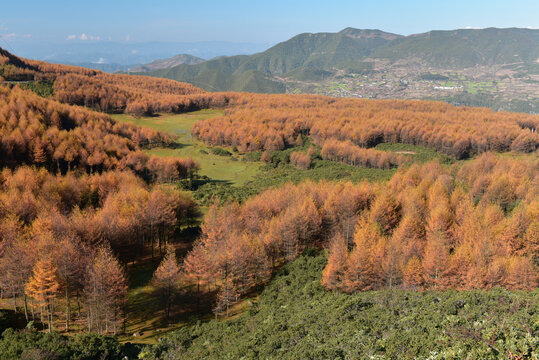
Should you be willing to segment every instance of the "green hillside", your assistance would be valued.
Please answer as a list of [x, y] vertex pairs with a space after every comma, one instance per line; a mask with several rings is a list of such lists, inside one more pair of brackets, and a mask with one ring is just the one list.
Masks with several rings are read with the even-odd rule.
[[536, 358], [537, 330], [539, 303], [537, 292], [511, 292], [499, 289], [488, 291], [433, 291], [421, 292], [396, 289], [363, 292], [350, 295], [329, 292], [320, 286], [320, 276], [326, 262], [325, 255], [308, 252], [282, 269], [260, 295], [244, 302], [245, 312], [230, 320], [214, 320], [185, 327], [162, 338], [157, 344], [144, 348], [139, 357], [144, 359], [377, 359], [509, 359], [511, 354], [523, 354], [523, 358]]
[[168, 78], [191, 83], [210, 91], [249, 91], [263, 93], [282, 93], [288, 91], [281, 80], [274, 77], [302, 81], [323, 81], [335, 75], [339, 70], [349, 74], [367, 73], [372, 71], [372, 65], [364, 67], [375, 59], [393, 63], [419, 65], [427, 68], [460, 70], [477, 66], [488, 66], [504, 64], [522, 64], [528, 67], [533, 67], [539, 58], [539, 30], [513, 28], [505, 29], [490, 28], [486, 29], [467, 29], [447, 31], [432, 31], [406, 37], [377, 30], [364, 30], [348, 28], [336, 33], [304, 33], [278, 44], [263, 52], [257, 54], [215, 58], [195, 65], [181, 65], [147, 72], [148, 75]]
[[472, 29], [445, 31], [431, 31], [423, 34], [413, 35], [396, 40], [376, 50], [372, 57], [396, 61], [411, 58], [418, 58], [422, 63], [435, 67], [456, 68], [454, 69], [472, 67], [478, 65], [486, 65], [518, 63], [534, 63], [539, 57], [539, 30], [513, 28], [507, 29], [487, 28], [489, 29]]
[[247, 60], [243, 62], [236, 72], [242, 72], [246, 70], [254, 69], [276, 75], [284, 74], [301, 67], [320, 69], [331, 69], [338, 64], [370, 55], [377, 48], [393, 40], [400, 38], [399, 35], [391, 34], [376, 30], [358, 30], [349, 28], [337, 33], [319, 33], [315, 34], [307, 33], [298, 35], [287, 41], [280, 43], [264, 52], [250, 56]]
[[285, 92], [285, 87], [278, 82], [270, 79], [268, 75], [281, 75], [294, 71], [304, 71], [304, 69], [324, 70], [330, 73], [336, 65], [368, 56], [377, 48], [402, 36], [375, 30], [359, 30], [349, 28], [337, 33], [300, 34], [263, 52], [249, 56], [220, 57], [195, 65], [182, 65], [150, 72], [145, 74], [153, 76], [163, 77], [191, 83], [210, 91], [223, 91], [227, 90], [269, 93]]

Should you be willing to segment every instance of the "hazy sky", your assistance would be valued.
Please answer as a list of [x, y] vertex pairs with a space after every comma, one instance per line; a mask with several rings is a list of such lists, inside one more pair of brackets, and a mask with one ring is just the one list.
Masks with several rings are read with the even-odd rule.
[[[154, 41], [198, 41], [221, 40], [237, 42], [276, 43], [302, 32], [338, 31], [346, 27], [374, 28], [406, 35], [436, 29], [448, 29], [472, 27], [539, 27], [539, 0], [424, 0], [330, 1], [276, 0], [263, 2], [254, 0], [244, 1], [202, 0], [180, 1], [97, 0], [93, 1], [15, 0], [2, 2], [0, 17], [0, 32], [1, 38], [14, 46], [22, 42], [53, 43], [75, 41], [131, 41], [135, 42]], [[6, 43], [0, 40], [0, 47]]]

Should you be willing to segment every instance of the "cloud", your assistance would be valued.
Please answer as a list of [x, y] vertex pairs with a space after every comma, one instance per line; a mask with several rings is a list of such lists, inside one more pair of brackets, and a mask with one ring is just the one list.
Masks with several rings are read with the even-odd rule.
[[26, 38], [30, 38], [33, 36], [30, 34], [25, 34], [23, 35], [22, 36], [22, 37]]
[[106, 63], [106, 59], [102, 57], [101, 56], [97, 62], [97, 64], [102, 64]]
[[133, 55], [138, 53], [138, 50], [133, 49], [132, 51], [131, 49], [131, 54], [133, 54]]
[[88, 35], [84, 33], [83, 32], [80, 36], [74, 35], [69, 35], [67, 36], [67, 40], [75, 40], [77, 39], [83, 41], [100, 41], [101, 39], [101, 37], [100, 36]]
[[2, 38], [7, 39], [12, 38], [17, 36], [17, 34], [13, 33], [10, 33], [2, 35]]
[[131, 39], [130, 35], [127, 35], [125, 39], [125, 41], [130, 41]]

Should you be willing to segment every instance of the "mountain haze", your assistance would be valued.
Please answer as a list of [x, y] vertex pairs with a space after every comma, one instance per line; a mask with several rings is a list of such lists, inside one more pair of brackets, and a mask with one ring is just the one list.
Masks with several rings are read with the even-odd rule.
[[134, 67], [129, 71], [136, 72], [142, 72], [155, 70], [169, 68], [183, 64], [188, 65], [193, 65], [201, 63], [205, 61], [204, 59], [194, 56], [187, 54], [180, 54], [171, 58], [163, 59], [156, 60], [152, 62], [147, 64]]

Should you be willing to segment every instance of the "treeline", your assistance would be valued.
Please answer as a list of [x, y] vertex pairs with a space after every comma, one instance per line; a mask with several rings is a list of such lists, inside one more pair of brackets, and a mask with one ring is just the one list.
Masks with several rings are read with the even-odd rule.
[[322, 147], [327, 140], [349, 141], [356, 146], [371, 148], [382, 142], [405, 143], [429, 147], [458, 159], [466, 158], [488, 151], [502, 152], [506, 151], [533, 152], [539, 145], [539, 136], [537, 132], [539, 116], [518, 113], [495, 112], [485, 108], [457, 107], [441, 102], [390, 100], [339, 99], [317, 96], [264, 95], [242, 94], [241, 101], [226, 110], [224, 116], [199, 121], [192, 127], [192, 133], [200, 139], [212, 145], [236, 146], [240, 151], [280, 150], [295, 145], [298, 135], [309, 135], [314, 143]]
[[[154, 256], [157, 251], [163, 252], [166, 245], [180, 225], [189, 223], [198, 216], [198, 208], [194, 201], [171, 185], [163, 184], [150, 187], [130, 171], [110, 171], [99, 174], [75, 176], [72, 172], [64, 176], [51, 174], [44, 169], [20, 167], [13, 171], [5, 168], [0, 174], [0, 289], [2, 297], [11, 297], [16, 311], [22, 306], [27, 320], [34, 319], [48, 324], [50, 330], [55, 319], [65, 319], [68, 330], [73, 317], [91, 332], [115, 332], [120, 330], [124, 318], [123, 309], [126, 299], [127, 288], [122, 264], [135, 260], [148, 251]], [[64, 306], [59, 310], [55, 301], [60, 296], [65, 298]], [[79, 304], [77, 314], [73, 316], [70, 310], [75, 300]]]
[[399, 171], [388, 184], [317, 183], [309, 182], [269, 190], [248, 200], [242, 205], [228, 203], [220, 207], [213, 205], [206, 216], [201, 237], [184, 261], [184, 274], [200, 287], [218, 289], [216, 313], [224, 312], [243, 294], [268, 280], [273, 270], [284, 261], [293, 259], [308, 246], [329, 247], [329, 263], [324, 271], [323, 282], [327, 288], [348, 292], [387, 287], [455, 289], [488, 288], [501, 286], [512, 289], [530, 289], [538, 286], [539, 246], [539, 215], [538, 160], [517, 160], [486, 154], [460, 168], [446, 169], [435, 162]]
[[405, 156], [384, 151], [377, 150], [370, 148], [369, 149], [360, 147], [354, 144], [350, 141], [340, 141], [332, 139], [325, 141], [321, 151], [322, 159], [324, 159], [341, 162], [353, 166], [360, 166], [372, 168], [388, 169], [392, 167], [398, 166], [406, 162], [407, 158]]
[[76, 74], [68, 74], [57, 77], [54, 83], [54, 97], [64, 103], [84, 106], [104, 112], [123, 112], [141, 116], [148, 116], [158, 112], [180, 113], [208, 108], [220, 108], [227, 105], [236, 95], [224, 93], [214, 94], [207, 93], [189, 84], [180, 83], [172, 80], [167, 80], [141, 76], [100, 73], [92, 77]]
[[337, 233], [331, 240], [328, 265], [323, 274], [323, 284], [330, 289], [351, 292], [398, 286], [414, 289], [486, 289], [501, 287], [518, 290], [538, 287], [539, 247], [539, 188], [535, 185], [538, 180], [538, 160], [518, 161], [510, 159], [500, 159], [487, 154], [464, 166], [453, 174], [435, 164], [427, 164], [421, 168], [414, 166], [407, 171], [398, 172], [368, 210], [360, 214], [352, 242]]
[[142, 76], [115, 74], [108, 74], [100, 71], [73, 66], [55, 64], [19, 58], [0, 48], [0, 76], [9, 81], [19, 81], [52, 82], [53, 97], [63, 103], [83, 106], [104, 112], [113, 113], [123, 112], [141, 116], [146, 115], [151, 115], [158, 112], [185, 112], [208, 108], [221, 108], [238, 101], [239, 95], [231, 93], [209, 93], [190, 84], [178, 82], [173, 80]]
[[146, 179], [173, 180], [190, 175], [198, 169], [198, 165], [191, 159], [169, 159], [151, 158], [141, 151], [141, 147], [165, 146], [171, 142], [169, 136], [161, 132], [148, 128], [141, 128], [130, 124], [114, 122], [109, 116], [78, 107], [70, 106], [37, 96], [31, 92], [22, 90], [16, 87], [12, 89], [0, 88], [0, 166], [14, 167], [23, 164], [32, 164], [45, 167], [50, 170], [65, 173], [73, 169], [89, 172], [100, 172], [105, 170], [130, 168]]
[[28, 63], [28, 62], [13, 55], [4, 49], [0, 48], [0, 83], [2, 80], [11, 81], [26, 81], [33, 80], [37, 69]]

